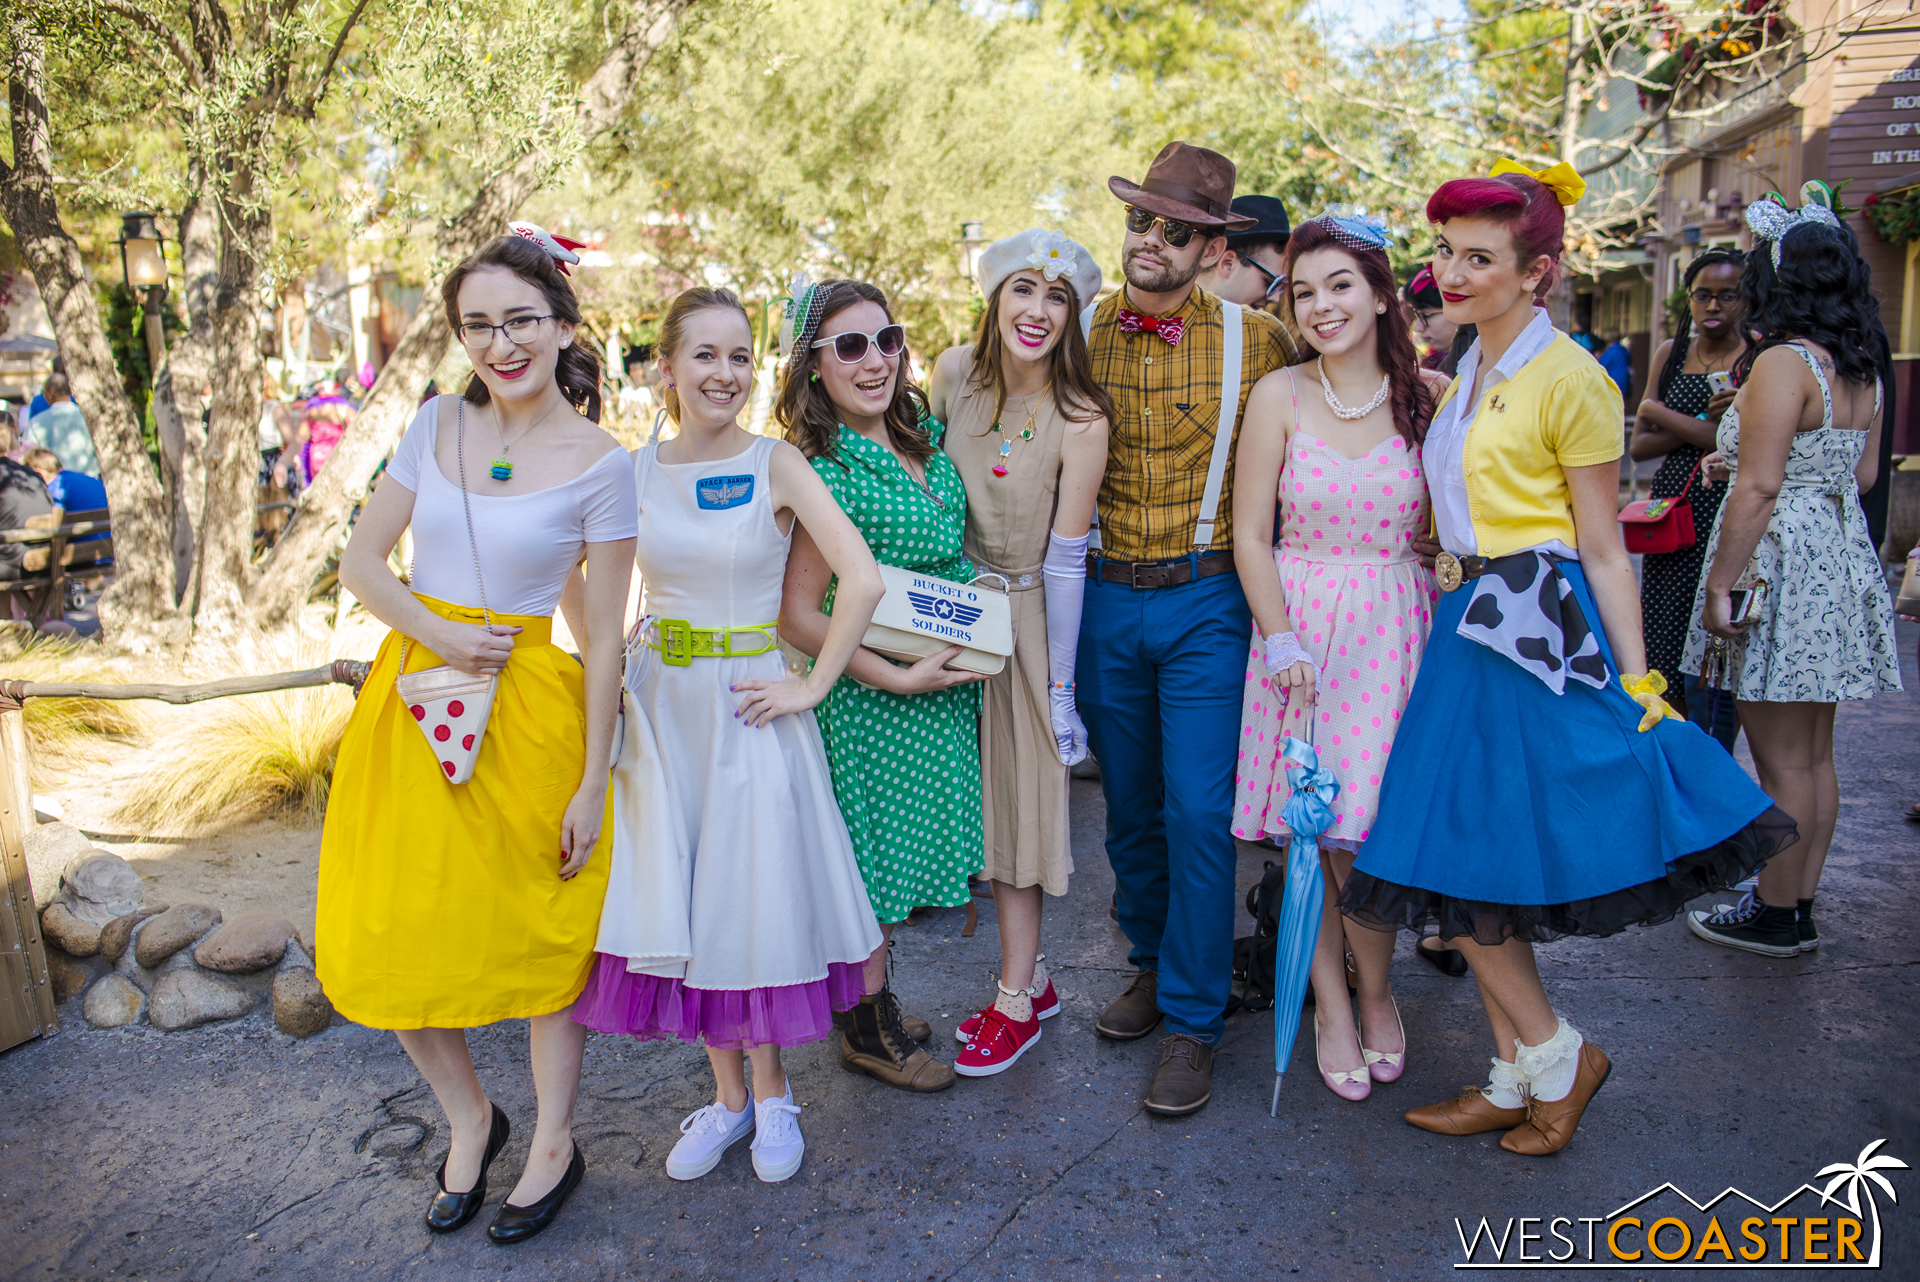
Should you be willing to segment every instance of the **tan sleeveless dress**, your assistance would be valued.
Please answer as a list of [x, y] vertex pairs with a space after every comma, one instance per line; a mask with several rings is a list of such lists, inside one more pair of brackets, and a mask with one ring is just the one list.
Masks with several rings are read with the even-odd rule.
[[[1042, 568], [1053, 522], [1066, 421], [1048, 391], [1037, 397], [1010, 398], [1001, 417], [1013, 450], [1003, 459], [999, 448], [1004, 435], [993, 431], [995, 392], [967, 381], [950, 404], [945, 448], [965, 483], [967, 495], [966, 552], [979, 573], [997, 573], [1009, 580], [1015, 649], [1004, 671], [984, 683], [980, 738], [987, 877], [1019, 887], [1039, 885], [1051, 896], [1064, 896], [1073, 867], [1068, 840], [1068, 772], [1059, 759], [1049, 713], [1049, 670]], [[1018, 436], [1037, 403], [1031, 442]], [[1003, 478], [992, 472], [1002, 462], [1009, 471]]]

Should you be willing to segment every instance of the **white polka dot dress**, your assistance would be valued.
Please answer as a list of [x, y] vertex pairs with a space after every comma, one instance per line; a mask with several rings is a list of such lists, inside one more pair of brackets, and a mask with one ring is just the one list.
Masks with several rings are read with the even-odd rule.
[[[1322, 669], [1313, 736], [1322, 765], [1332, 768], [1341, 784], [1333, 822], [1319, 842], [1357, 850], [1371, 830], [1396, 729], [1412, 689], [1431, 624], [1438, 584], [1412, 552], [1411, 541], [1429, 528], [1429, 499], [1419, 450], [1395, 435], [1358, 460], [1348, 460], [1311, 434], [1295, 430], [1280, 480], [1281, 530], [1274, 554], [1289, 616], [1302, 646]], [[1288, 737], [1309, 738], [1305, 706], [1289, 706], [1285, 688], [1266, 674], [1262, 640], [1253, 636], [1247, 669], [1232, 832], [1242, 839], [1290, 835], [1279, 815], [1289, 793], [1280, 745]]]
[[[961, 906], [970, 901], [969, 877], [983, 868], [982, 780], [979, 745], [980, 687], [974, 683], [907, 697], [871, 689], [843, 675], [817, 710], [834, 787], [876, 915], [882, 923], [900, 922], [919, 906]], [[878, 561], [964, 583], [976, 573], [962, 552], [967, 494], [959, 474], [945, 453], [936, 453], [924, 464], [929, 498], [884, 447], [841, 426], [836, 457], [811, 461]], [[943, 428], [930, 422], [937, 442]]]

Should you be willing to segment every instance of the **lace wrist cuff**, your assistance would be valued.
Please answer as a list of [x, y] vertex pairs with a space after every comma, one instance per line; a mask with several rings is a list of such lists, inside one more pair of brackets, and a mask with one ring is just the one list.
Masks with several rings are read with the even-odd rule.
[[1305, 662], [1318, 669], [1311, 658], [1299, 644], [1296, 632], [1270, 634], [1265, 637], [1265, 663], [1270, 676], [1298, 662]]

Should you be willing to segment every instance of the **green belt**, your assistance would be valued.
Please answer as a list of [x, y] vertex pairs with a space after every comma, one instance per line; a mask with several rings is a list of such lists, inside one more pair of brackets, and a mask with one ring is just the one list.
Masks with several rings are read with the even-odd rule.
[[[645, 644], [660, 651], [666, 664], [686, 667], [695, 658], [728, 658], [757, 656], [777, 649], [776, 623], [726, 628], [695, 628], [686, 620], [660, 618], [653, 621], [654, 634], [645, 637]], [[741, 634], [756, 634], [762, 643], [748, 648], [736, 648], [734, 638]]]

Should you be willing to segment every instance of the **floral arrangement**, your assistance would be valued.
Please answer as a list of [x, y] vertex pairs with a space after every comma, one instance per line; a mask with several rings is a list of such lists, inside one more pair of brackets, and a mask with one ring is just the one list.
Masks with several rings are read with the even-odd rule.
[[1863, 202], [1863, 212], [1877, 235], [1884, 241], [1897, 244], [1920, 240], [1920, 186], [1901, 192], [1884, 195], [1877, 193], [1868, 195]]
[[1693, 31], [1665, 5], [1656, 0], [1649, 6], [1648, 23], [1654, 35], [1644, 47], [1665, 51], [1665, 55], [1646, 70], [1639, 96], [1643, 110], [1670, 96], [1680, 83], [1716, 75], [1720, 69], [1752, 55], [1756, 50], [1782, 38], [1788, 30], [1782, 0], [1731, 0], [1703, 27]]

